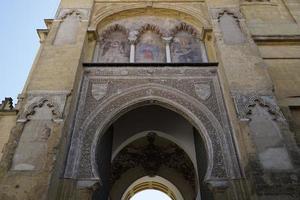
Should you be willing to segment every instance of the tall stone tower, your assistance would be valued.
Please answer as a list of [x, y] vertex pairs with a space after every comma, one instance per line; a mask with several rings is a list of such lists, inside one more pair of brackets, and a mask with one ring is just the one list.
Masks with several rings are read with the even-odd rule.
[[300, 1], [294, 0], [116, 0], [62, 0], [54, 19], [44, 20], [48, 29], [38, 30], [41, 46], [23, 91], [19, 96], [17, 105], [13, 107], [10, 98], [5, 99], [0, 106], [0, 146], [2, 150], [0, 168], [0, 199], [5, 200], [91, 200], [128, 200], [139, 191], [151, 188], [164, 192], [176, 200], [300, 200], [300, 156], [299, 152], [300, 136]]

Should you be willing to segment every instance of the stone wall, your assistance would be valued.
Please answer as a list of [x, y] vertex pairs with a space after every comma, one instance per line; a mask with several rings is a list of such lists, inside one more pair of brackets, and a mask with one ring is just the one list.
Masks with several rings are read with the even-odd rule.
[[2, 153], [5, 146], [8, 141], [12, 129], [15, 125], [16, 117], [16, 111], [13, 107], [11, 98], [6, 98], [0, 105], [0, 161], [2, 157]]
[[[18, 103], [17, 112], [5, 100], [0, 107], [0, 150], [2, 150], [0, 168], [0, 199], [48, 199], [56, 199], [58, 195], [63, 199], [67, 199], [80, 190], [76, 185], [76, 180], [60, 180], [64, 170], [75, 121], [83, 79], [90, 71], [83, 71], [82, 62], [92, 62], [99, 44], [102, 31], [117, 22], [125, 22], [129, 19], [137, 19], [142, 17], [150, 22], [162, 23], [156, 19], [168, 19], [190, 24], [197, 31], [206, 51], [208, 62], [219, 62], [218, 77], [227, 113], [230, 122], [227, 128], [232, 130], [232, 140], [239, 158], [238, 163], [243, 181], [232, 181], [231, 186], [243, 190], [238, 194], [230, 191], [237, 199], [299, 199], [300, 162], [299, 156], [300, 135], [299, 131], [300, 101], [299, 95], [300, 75], [300, 2], [296, 0], [197, 0], [186, 2], [179, 0], [156, 0], [150, 1], [130, 0], [126, 1], [118, 0], [97, 1], [89, 0], [62, 0], [54, 20], [46, 20], [47, 30], [39, 30], [41, 45], [27, 81]], [[114, 75], [125, 75], [126, 71], [119, 69]], [[76, 196], [85, 195], [89, 192], [84, 190]], [[95, 91], [100, 91], [104, 88], [96, 86]], [[35, 158], [25, 159], [28, 154]], [[153, 75], [154, 71], [149, 70], [148, 75]], [[219, 185], [218, 192], [225, 188]], [[33, 149], [40, 149], [38, 155]], [[29, 165], [38, 167], [33, 170]], [[138, 20], [137, 25], [143, 25]], [[222, 199], [222, 195], [215, 197]]]

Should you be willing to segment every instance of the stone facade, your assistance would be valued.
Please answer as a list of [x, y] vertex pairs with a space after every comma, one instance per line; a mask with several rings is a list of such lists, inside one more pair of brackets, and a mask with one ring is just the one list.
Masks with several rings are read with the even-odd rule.
[[[14, 108], [11, 99], [5, 99], [0, 106], [0, 199], [8, 200], [51, 199], [105, 199], [112, 192], [111, 199], [129, 196], [125, 191], [134, 191], [138, 180], [144, 180], [147, 184], [154, 180], [165, 180], [156, 185], [160, 189], [181, 196], [182, 191], [194, 191], [195, 195], [189, 199], [234, 199], [265, 200], [274, 199], [287, 200], [300, 198], [300, 89], [300, 2], [295, 0], [192, 0], [187, 2], [179, 0], [126, 1], [118, 0], [62, 0], [54, 19], [45, 21], [47, 29], [38, 29], [41, 45], [30, 74], [17, 104]], [[121, 154], [112, 155], [112, 142], [117, 140], [111, 136], [118, 136], [112, 127], [120, 122], [122, 116], [137, 108], [149, 105], [163, 107], [184, 118], [194, 132], [190, 145], [193, 149], [184, 155], [188, 168], [196, 170], [188, 180], [172, 171], [166, 170], [170, 164], [154, 162], [132, 164], [127, 156], [134, 150], [134, 155], [140, 155], [139, 149], [143, 149], [143, 159], [148, 156], [144, 147], [137, 147], [126, 141], [142, 141], [146, 133], [140, 132], [113, 144], [120, 144], [114, 148], [124, 153], [127, 168], [118, 170], [116, 166], [110, 167], [114, 157], [119, 158]], [[178, 152], [182, 151], [178, 138], [161, 130], [141, 130], [153, 132], [177, 145]], [[152, 145], [150, 157], [160, 158], [171, 153], [167, 150], [158, 155]], [[114, 180], [114, 185], [110, 186], [108, 173], [117, 174], [120, 180]], [[155, 172], [162, 177], [148, 179], [137, 174], [155, 176]], [[142, 168], [156, 168], [148, 175]], [[187, 181], [193, 179], [192, 190]], [[172, 174], [177, 176], [174, 180], [168, 179]], [[175, 169], [183, 169], [183, 164]], [[182, 186], [175, 181], [181, 180]]]

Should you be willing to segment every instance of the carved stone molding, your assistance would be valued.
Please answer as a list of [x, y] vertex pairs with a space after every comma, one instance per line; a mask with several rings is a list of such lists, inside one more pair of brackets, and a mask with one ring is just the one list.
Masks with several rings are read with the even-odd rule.
[[115, 24], [115, 25], [109, 27], [101, 34], [100, 41], [102, 41], [102, 42], [107, 38], [109, 38], [112, 33], [115, 32], [119, 32], [123, 33], [123, 34], [128, 36], [128, 30], [123, 26], [119, 24]]
[[161, 37], [163, 36], [163, 34], [160, 30], [158, 26], [151, 24], [147, 24], [143, 26], [138, 30], [137, 38], [138, 38], [144, 33], [148, 31], [150, 31], [157, 34]]
[[266, 108], [270, 114], [274, 116], [274, 120], [284, 120], [284, 117], [280, 110], [279, 106], [278, 106], [274, 97], [272, 96], [261, 96], [254, 94], [250, 95], [246, 95], [236, 94], [233, 98], [234, 100], [238, 116], [242, 121], [247, 121], [251, 119], [251, 115], [252, 109], [254, 106], [259, 105]]
[[26, 118], [30, 115], [34, 114], [35, 110], [35, 108], [40, 107], [41, 107], [45, 104], [50, 108], [51, 108], [53, 116], [54, 121], [60, 122], [63, 118], [63, 113], [65, 105], [66, 99], [69, 93], [67, 92], [53, 92], [49, 91], [48, 93], [46, 92], [37, 92], [29, 93], [26, 99], [26, 102], [21, 112], [17, 121], [20, 122], [25, 122], [29, 119]]
[[[241, 177], [232, 142], [231, 130], [230, 130], [223, 101], [222, 93], [219, 86], [217, 74], [215, 72], [215, 68], [191, 68], [187, 67], [179, 68], [154, 68], [132, 67], [122, 68], [108, 67], [106, 68], [86, 68], [87, 73], [85, 75], [80, 96], [78, 113], [72, 135], [72, 140], [65, 172], [65, 178], [83, 179], [95, 179], [99, 178], [96, 161], [96, 149], [98, 141], [102, 136], [112, 120], [117, 118], [123, 113], [125, 113], [133, 107], [145, 105], [154, 104], [162, 106], [172, 110], [185, 117], [201, 133], [206, 145], [208, 153], [208, 166], [206, 175], [206, 179], [210, 179], [230, 177]], [[109, 82], [109, 88], [106, 95], [98, 101], [91, 96], [92, 84], [104, 84]], [[206, 100], [201, 99], [195, 92], [195, 83], [209, 83], [211, 90], [210, 98]]]
[[160, 146], [155, 143], [157, 136], [155, 132], [150, 132], [147, 136], [148, 143], [144, 146], [135, 146], [134, 144], [130, 144], [120, 151], [113, 161], [112, 164], [112, 184], [121, 177], [121, 175], [130, 169], [141, 166], [145, 171], [147, 175], [151, 176], [156, 176], [161, 166], [165, 166], [169, 168], [174, 169], [179, 173], [183, 175], [186, 180], [187, 180], [194, 188], [196, 184], [195, 180], [196, 176], [195, 170], [193, 164], [186, 153], [175, 144], [171, 143], [166, 146]]
[[238, 8], [234, 7], [229, 7], [227, 8], [219, 8], [211, 9], [211, 15], [214, 20], [219, 20], [220, 18], [221, 17], [226, 13], [233, 16], [236, 20], [244, 19], [243, 18], [243, 17], [241, 13]]
[[183, 31], [188, 33], [195, 37], [199, 36], [198, 35], [197, 31], [191, 26], [185, 23], [181, 23], [178, 25], [172, 30], [171, 31], [172, 36], [176, 35], [179, 32]]
[[60, 10], [58, 15], [57, 15], [56, 19], [63, 20], [69, 16], [73, 14], [74, 14], [79, 17], [80, 20], [88, 20], [89, 14], [90, 13], [89, 9], [83, 8], [65, 8]]

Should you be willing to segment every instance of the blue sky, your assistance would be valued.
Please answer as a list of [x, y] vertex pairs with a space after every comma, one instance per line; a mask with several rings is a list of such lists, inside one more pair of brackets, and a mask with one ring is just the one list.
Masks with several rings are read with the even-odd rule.
[[44, 22], [43, 20], [47, 18], [53, 18], [59, 4], [59, 0], [1, 0], [0, 13], [1, 22], [0, 35], [0, 101], [7, 97], [13, 97], [15, 104], [17, 95], [22, 91], [25, 82], [35, 56], [39, 47], [39, 39], [36, 32], [36, 29], [45, 28]]

